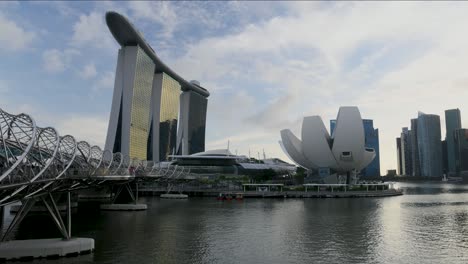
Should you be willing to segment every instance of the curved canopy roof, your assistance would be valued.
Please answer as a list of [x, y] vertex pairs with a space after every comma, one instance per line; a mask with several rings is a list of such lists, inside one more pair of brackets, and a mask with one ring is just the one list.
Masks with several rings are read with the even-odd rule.
[[210, 95], [208, 91], [194, 82], [188, 82], [172, 70], [159, 59], [154, 51], [146, 41], [141, 34], [127, 18], [116, 12], [112, 11], [106, 13], [106, 22], [109, 29], [116, 40], [121, 46], [130, 46], [139, 45], [153, 61], [156, 67], [154, 71], [160, 72], [164, 72], [179, 82], [183, 90], [191, 90], [200, 94], [206, 97]]

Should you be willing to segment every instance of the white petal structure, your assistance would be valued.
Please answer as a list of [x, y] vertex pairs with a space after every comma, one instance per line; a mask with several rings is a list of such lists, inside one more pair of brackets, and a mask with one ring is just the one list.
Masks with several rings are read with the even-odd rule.
[[285, 150], [288, 156], [297, 164], [304, 168], [309, 169], [318, 168], [313, 163], [305, 158], [302, 151], [302, 143], [289, 129], [285, 129], [280, 132], [281, 133], [282, 143], [283, 150]]
[[331, 148], [332, 140], [322, 120], [319, 116], [311, 116], [309, 117], [304, 117], [302, 127], [302, 151], [305, 158], [309, 160], [314, 162], [318, 167], [331, 167], [329, 168], [337, 169], [335, 157], [333, 155]]
[[365, 137], [363, 123], [360, 113], [357, 107], [340, 107], [333, 136], [331, 137], [322, 120], [319, 116], [314, 116], [304, 117], [302, 128], [302, 141], [295, 136], [288, 128], [281, 131], [281, 139], [280, 144], [286, 154], [297, 164], [307, 169], [312, 169], [322, 167], [327, 167], [342, 173], [354, 170], [360, 171], [372, 162], [375, 156], [375, 150], [365, 147]]

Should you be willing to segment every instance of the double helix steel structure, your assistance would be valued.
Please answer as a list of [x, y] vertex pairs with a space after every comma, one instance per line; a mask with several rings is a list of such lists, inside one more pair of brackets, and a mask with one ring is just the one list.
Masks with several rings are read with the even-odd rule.
[[61, 191], [71, 191], [81, 188], [87, 188], [115, 181], [130, 181], [134, 180], [163, 181], [182, 179], [193, 179], [189, 171], [181, 167], [149, 161], [142, 161], [125, 156], [120, 153], [113, 153], [107, 150], [103, 150], [98, 146], [91, 146], [87, 141], [78, 141], [71, 135], [60, 136], [57, 130], [51, 127], [39, 128], [31, 116], [23, 113], [14, 115], [0, 109], [0, 206], [44, 194]]

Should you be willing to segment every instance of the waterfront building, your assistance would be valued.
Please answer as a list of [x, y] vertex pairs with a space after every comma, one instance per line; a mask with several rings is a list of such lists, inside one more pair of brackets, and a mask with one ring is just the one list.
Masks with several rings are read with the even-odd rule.
[[[118, 53], [117, 65], [111, 111], [106, 140], [105, 149], [114, 152], [120, 152], [131, 159], [150, 160], [157, 162], [167, 160], [170, 154], [178, 152], [189, 154], [204, 150], [205, 140], [205, 128], [208, 91], [200, 86], [199, 82], [188, 82], [163, 63], [136, 28], [123, 16], [115, 12], [107, 12], [106, 17], [106, 22], [110, 31], [121, 47]], [[178, 122], [181, 127], [178, 132]]]
[[441, 141], [440, 118], [438, 115], [419, 113], [418, 116], [418, 129], [417, 133], [418, 141], [418, 147], [420, 164], [421, 174], [420, 176], [427, 177], [441, 177], [443, 173], [442, 170], [442, 146]]
[[412, 163], [412, 153], [411, 134], [407, 127], [403, 127], [402, 130], [400, 138], [401, 140], [401, 154], [402, 168], [401, 175], [410, 176], [412, 175], [413, 164]]
[[[380, 177], [380, 166], [379, 143], [379, 130], [374, 128], [372, 119], [363, 119], [363, 123], [365, 136], [365, 147], [374, 149], [376, 155], [373, 161], [366, 167], [360, 172], [362, 178], [371, 177]], [[330, 120], [330, 133], [333, 135], [334, 130], [336, 126], [336, 120]]]
[[401, 139], [399, 136], [397, 139], [396, 137], [397, 153], [397, 164], [398, 162], [397, 171], [398, 175], [402, 175], [403, 168], [402, 164], [403, 164], [402, 160], [403, 154], [402, 155]]
[[459, 109], [451, 109], [445, 111], [446, 134], [446, 140], [447, 148], [446, 152], [448, 164], [447, 174], [455, 174], [456, 170], [455, 157], [455, 153], [454, 134], [456, 130], [461, 129], [461, 117]]
[[188, 155], [169, 155], [172, 160], [171, 165], [180, 165], [191, 172], [201, 176], [218, 176], [219, 174], [226, 175], [249, 175], [259, 173], [266, 170], [272, 170], [279, 174], [293, 174], [296, 170], [296, 166], [288, 163], [280, 159], [275, 158], [260, 160], [254, 162], [249, 158], [245, 156], [232, 154], [228, 149], [217, 149]]
[[463, 178], [468, 178], [468, 129], [458, 129], [454, 131], [454, 139], [455, 153], [454, 158], [455, 156], [456, 172], [457, 176], [463, 176]]
[[411, 144], [412, 153], [411, 151], [412, 167], [412, 176], [420, 176], [420, 163], [419, 159], [418, 140], [417, 134], [418, 128], [418, 120], [418, 118], [411, 119], [411, 128], [410, 132]]
[[319, 116], [310, 116], [304, 117], [301, 131], [302, 139], [298, 139], [289, 129], [284, 129], [280, 131], [281, 139], [280, 144], [285, 152], [296, 164], [309, 170], [316, 170], [319, 168], [330, 168], [339, 175], [346, 175], [346, 183], [350, 183], [352, 173], [354, 177], [360, 171], [369, 165], [376, 156], [374, 149], [365, 147], [365, 136], [363, 123], [358, 107], [340, 107], [336, 121], [336, 125], [331, 136], [328, 132], [322, 120]]

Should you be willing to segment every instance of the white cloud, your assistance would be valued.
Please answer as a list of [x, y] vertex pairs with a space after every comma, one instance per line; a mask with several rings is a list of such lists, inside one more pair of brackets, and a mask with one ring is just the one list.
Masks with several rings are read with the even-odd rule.
[[115, 51], [116, 47], [116, 44], [111, 35], [105, 23], [104, 18], [104, 12], [92, 12], [88, 15], [83, 14], [79, 16], [79, 21], [76, 22], [73, 27], [73, 35], [71, 41], [71, 45], [75, 47], [82, 47], [87, 46], [104, 49], [108, 50]]
[[0, 12], [0, 50], [11, 51], [16, 51], [25, 49], [29, 47], [32, 43], [36, 36], [35, 32], [30, 32], [21, 27], [15, 22], [8, 19]]
[[61, 119], [57, 122], [55, 126], [60, 135], [64, 135], [69, 134], [75, 137], [76, 141], [84, 140], [93, 145], [97, 145], [103, 148], [107, 131], [108, 121], [108, 116], [103, 116], [95, 117], [97, 116], [76, 115], [72, 115]]
[[163, 37], [167, 38], [171, 37], [179, 22], [178, 16], [172, 6], [172, 2], [160, 1], [156, 2], [146, 1], [132, 1], [127, 4], [129, 8], [132, 12], [134, 17], [140, 19], [147, 19], [153, 22], [157, 23], [164, 28], [163, 33]]
[[51, 49], [49, 50], [45, 50], [42, 55], [43, 63], [43, 67], [46, 72], [51, 73], [58, 73], [64, 71], [71, 66], [72, 58], [80, 53], [74, 49], [67, 49], [62, 51], [55, 49]]
[[97, 91], [101, 89], [109, 89], [113, 88], [114, 84], [115, 76], [114, 72], [112, 72], [108, 71], [108, 72], [103, 73], [100, 77], [95, 83], [92, 90]]
[[81, 71], [80, 70], [79, 74], [83, 79], [89, 79], [93, 78], [97, 75], [97, 71], [94, 63], [90, 63], [86, 65], [85, 65]]
[[[268, 152], [284, 157], [278, 145], [280, 126], [299, 128], [301, 118], [306, 115], [321, 115], [328, 128], [328, 120], [335, 118], [340, 105], [356, 105], [360, 107], [363, 118], [372, 118], [380, 133], [382, 173], [396, 166], [395, 138], [403, 126], [408, 126], [411, 118], [415, 117], [418, 109], [443, 116], [443, 110], [459, 107], [468, 125], [468, 107], [464, 115], [463, 98], [467, 98], [468, 79], [466, 72], [468, 65], [468, 37], [462, 33], [468, 21], [466, 3], [449, 4], [440, 2], [422, 5], [416, 2], [367, 3], [353, 2], [322, 4], [301, 2], [288, 4], [290, 12], [258, 23], [248, 25], [237, 32], [203, 39], [188, 46], [186, 53], [174, 62], [172, 67], [186, 77], [199, 79], [204, 83], [220, 84], [235, 90], [238, 81], [250, 97], [263, 97], [246, 112], [236, 110], [244, 108], [242, 103], [230, 110], [239, 116], [231, 118], [227, 112], [226, 122], [210, 113], [207, 141], [215, 143], [234, 135], [238, 138], [248, 138], [249, 134], [260, 132], [260, 128], [255, 128], [254, 123], [264, 128], [269, 143], [256, 140], [243, 140], [239, 147], [246, 151], [248, 147], [258, 144], [271, 146]], [[226, 101], [215, 96], [223, 86], [205, 86], [214, 94], [210, 99], [211, 106], [218, 100]], [[225, 135], [220, 137], [219, 127]], [[222, 129], [228, 123], [229, 130]], [[251, 121], [247, 126], [244, 121]]]

